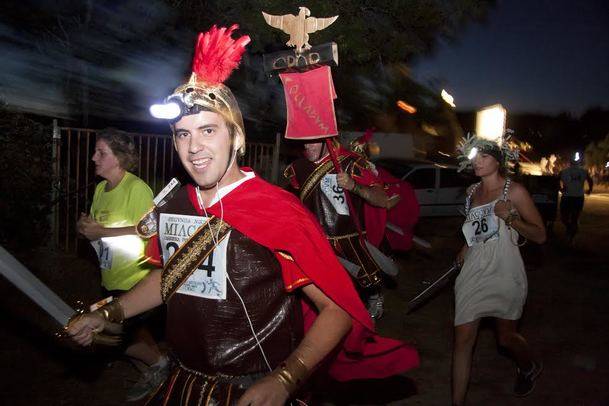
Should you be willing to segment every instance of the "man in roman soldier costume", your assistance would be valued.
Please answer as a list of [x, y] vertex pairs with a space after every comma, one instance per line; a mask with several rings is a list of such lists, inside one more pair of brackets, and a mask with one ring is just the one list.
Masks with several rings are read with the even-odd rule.
[[[319, 140], [304, 143], [304, 158], [296, 160], [285, 169], [284, 176], [289, 179], [290, 187], [308, 209], [314, 213], [325, 232], [336, 254], [355, 280], [361, 296], [367, 303], [368, 311], [373, 318], [380, 318], [383, 311], [383, 298], [380, 288], [382, 282], [379, 265], [370, 251], [370, 245], [366, 244], [364, 211], [366, 203], [384, 209], [392, 207], [397, 202], [396, 198], [390, 198], [385, 191], [382, 183], [375, 172], [373, 166], [364, 156], [342, 148], [334, 139], [331, 144], [334, 148], [341, 171], [337, 173], [331, 157], [328, 144]], [[344, 190], [350, 192], [353, 212], [350, 211]]]
[[[364, 209], [365, 227], [367, 240], [375, 246], [385, 251], [407, 251], [411, 249], [414, 235], [414, 228], [418, 221], [420, 209], [414, 190], [408, 182], [395, 177], [385, 169], [370, 163], [371, 169], [382, 184], [389, 199], [389, 204], [385, 207], [381, 207], [365, 202]], [[350, 142], [350, 150], [368, 159], [380, 155], [380, 146], [373, 140], [374, 128], [366, 130], [363, 135]]]
[[372, 323], [347, 274], [338, 261], [315, 219], [292, 195], [262, 180], [248, 168], [239, 168], [236, 157], [244, 152], [245, 134], [242, 116], [234, 95], [223, 83], [240, 61], [249, 37], [231, 38], [236, 25], [228, 29], [215, 27], [199, 37], [190, 80], [176, 89], [163, 104], [151, 107], [153, 115], [169, 119], [178, 156], [192, 181], [140, 222], [139, 231], [151, 238], [150, 247], [157, 247], [157, 253], [150, 254], [164, 265], [119, 299], [94, 312], [74, 318], [67, 330], [79, 344], [88, 345], [111, 322], [119, 322], [163, 303], [167, 304], [167, 340], [176, 361], [176, 368], [150, 399], [150, 404], [187, 405], [193, 404], [282, 405], [290, 398], [297, 399], [311, 373], [326, 373], [338, 380], [378, 378], [396, 374], [418, 365], [417, 351], [402, 342], [376, 336]]

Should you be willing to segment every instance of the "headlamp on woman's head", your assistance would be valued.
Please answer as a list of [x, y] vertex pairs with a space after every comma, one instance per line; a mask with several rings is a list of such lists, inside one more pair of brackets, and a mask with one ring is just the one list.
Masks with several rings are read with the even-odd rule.
[[478, 148], [476, 147], [472, 147], [467, 156], [467, 159], [471, 161], [472, 160], [475, 158], [478, 153]]
[[516, 162], [518, 159], [518, 153], [517, 149], [512, 149], [507, 142], [512, 134], [506, 131], [501, 144], [494, 140], [478, 137], [474, 134], [469, 134], [462, 140], [458, 150], [460, 153], [458, 157], [459, 161], [459, 172], [470, 167], [472, 162], [478, 154], [487, 154], [493, 156], [499, 163], [501, 167], [508, 168], [511, 162]]
[[503, 163], [503, 154], [501, 150], [498, 146], [490, 145], [479, 145], [477, 146], [473, 146], [469, 151], [467, 157], [468, 160], [473, 160], [477, 155], [481, 154], [485, 154], [493, 156], [498, 162]]

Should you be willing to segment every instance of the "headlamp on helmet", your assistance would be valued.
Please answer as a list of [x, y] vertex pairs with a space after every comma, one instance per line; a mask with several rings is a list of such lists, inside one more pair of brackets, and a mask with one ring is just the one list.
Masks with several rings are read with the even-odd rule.
[[245, 134], [242, 115], [235, 97], [229, 88], [223, 84], [240, 62], [246, 46], [250, 41], [250, 36], [242, 36], [236, 39], [232, 39], [232, 34], [239, 26], [235, 24], [229, 28], [213, 26], [208, 32], [199, 34], [193, 61], [193, 70], [189, 80], [175, 89], [173, 93], [161, 104], [156, 104], [150, 107], [150, 112], [153, 117], [168, 120], [173, 124], [185, 115], [196, 114], [201, 111], [212, 111], [222, 115], [226, 121], [237, 127], [237, 143], [240, 153], [244, 154], [245, 142]]

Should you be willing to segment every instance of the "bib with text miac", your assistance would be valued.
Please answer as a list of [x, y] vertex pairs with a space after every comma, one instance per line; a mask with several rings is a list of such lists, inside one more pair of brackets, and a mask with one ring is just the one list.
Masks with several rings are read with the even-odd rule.
[[[227, 257], [227, 249], [230, 231], [228, 236], [221, 241], [202, 264], [188, 278], [178, 289], [177, 293], [217, 300], [226, 299]], [[208, 219], [207, 217], [161, 213], [159, 221], [159, 236], [164, 264], [192, 235], [196, 230], [205, 225]]]

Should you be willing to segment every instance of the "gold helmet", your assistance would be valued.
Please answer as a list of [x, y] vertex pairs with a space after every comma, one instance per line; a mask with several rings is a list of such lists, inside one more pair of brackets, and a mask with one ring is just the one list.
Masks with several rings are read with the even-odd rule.
[[250, 36], [242, 36], [235, 40], [231, 35], [239, 26], [235, 24], [229, 28], [213, 26], [208, 32], [199, 34], [193, 60], [193, 70], [189, 80], [176, 88], [172, 94], [166, 98], [163, 104], [156, 104], [150, 107], [150, 112], [154, 117], [169, 120], [173, 124], [183, 116], [207, 110], [221, 114], [229, 125], [234, 125], [234, 147], [242, 156], [245, 151], [245, 133], [242, 115], [236, 99], [230, 89], [223, 83], [238, 65], [245, 50], [245, 46], [250, 42]]
[[363, 135], [355, 139], [350, 142], [350, 149], [357, 154], [362, 155], [369, 159], [380, 154], [380, 147], [372, 138], [375, 128], [367, 128]]

